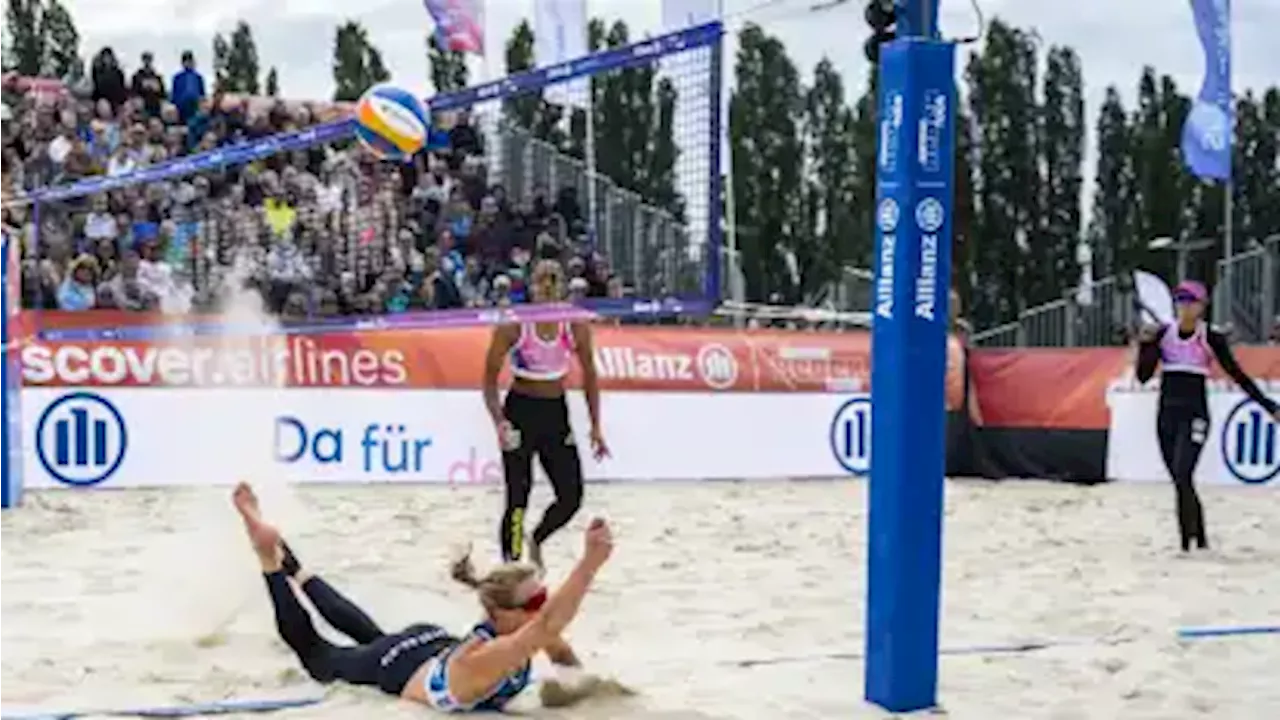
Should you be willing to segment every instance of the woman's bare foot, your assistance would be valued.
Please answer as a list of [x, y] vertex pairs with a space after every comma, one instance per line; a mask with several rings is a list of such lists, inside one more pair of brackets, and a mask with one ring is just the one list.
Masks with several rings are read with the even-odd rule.
[[281, 569], [283, 556], [281, 545], [281, 536], [279, 530], [262, 519], [258, 499], [248, 483], [240, 482], [233, 492], [233, 504], [241, 516], [246, 528], [248, 536], [255, 552], [258, 556], [264, 572], [273, 572]]

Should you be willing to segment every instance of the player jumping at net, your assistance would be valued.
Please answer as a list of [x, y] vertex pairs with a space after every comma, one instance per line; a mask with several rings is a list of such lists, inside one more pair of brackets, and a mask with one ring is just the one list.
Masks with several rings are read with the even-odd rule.
[[1207, 326], [1203, 319], [1207, 298], [1206, 286], [1196, 281], [1183, 281], [1174, 289], [1173, 298], [1177, 312], [1176, 321], [1168, 325], [1144, 327], [1141, 336], [1136, 368], [1137, 380], [1144, 383], [1154, 375], [1157, 365], [1161, 365], [1161, 374], [1157, 430], [1163, 460], [1175, 486], [1178, 525], [1182, 552], [1189, 551], [1193, 543], [1200, 550], [1209, 546], [1200, 499], [1194, 485], [1193, 475], [1210, 426], [1206, 389], [1206, 379], [1214, 359], [1252, 400], [1280, 419], [1280, 406], [1265, 396], [1241, 368], [1232, 353], [1227, 338], [1220, 332]]
[[[560, 636], [575, 616], [593, 580], [612, 552], [612, 532], [604, 520], [594, 519], [585, 533], [584, 555], [557, 590], [548, 594], [538, 569], [526, 564], [503, 564], [478, 579], [468, 557], [454, 563], [453, 578], [476, 590], [486, 617], [461, 639], [434, 624], [417, 624], [395, 633], [384, 633], [368, 615], [318, 576], [304, 571], [276, 528], [263, 520], [257, 498], [248, 484], [240, 483], [233, 493], [233, 503], [242, 517], [265, 578], [280, 636], [293, 650], [310, 676], [322, 684], [341, 680], [354, 685], [376, 685], [386, 693], [448, 712], [501, 710], [530, 683], [531, 657], [544, 650], [556, 665], [578, 667], [577, 655]], [[337, 646], [321, 638], [296, 593], [302, 591], [329, 624], [358, 643], [353, 646]]]
[[[591, 422], [590, 439], [594, 456], [598, 460], [609, 455], [600, 424], [600, 394], [590, 325], [578, 322], [508, 324], [495, 326], [487, 354], [483, 386], [484, 400], [495, 427], [502, 452], [506, 497], [499, 533], [504, 562], [518, 561], [523, 557], [524, 521], [532, 484], [532, 462], [536, 454], [551, 483], [556, 496], [530, 537], [530, 560], [543, 567], [541, 545], [554, 533], [569, 522], [580, 507], [583, 494], [583, 471], [565, 397], [565, 382], [575, 354], [582, 370], [583, 386]], [[531, 275], [533, 302], [556, 302], [564, 296], [564, 273], [558, 261], [540, 260]], [[513, 379], [504, 401], [499, 398], [498, 377], [509, 356]]]

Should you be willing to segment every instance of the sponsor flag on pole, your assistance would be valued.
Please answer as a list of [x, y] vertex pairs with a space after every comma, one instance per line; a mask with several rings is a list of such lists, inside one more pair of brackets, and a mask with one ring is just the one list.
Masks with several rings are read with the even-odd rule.
[[[535, 61], [538, 67], [556, 65], [588, 55], [587, 36], [587, 10], [585, 0], [535, 0], [534, 9]], [[589, 78], [548, 86], [543, 94], [547, 101], [555, 104], [586, 108], [590, 106], [589, 87]]]
[[448, 51], [479, 54], [483, 56], [485, 52], [485, 27], [484, 0], [424, 0], [425, 8], [435, 23], [437, 41], [442, 48]]
[[1184, 161], [1190, 171], [1202, 179], [1231, 180], [1234, 118], [1231, 81], [1231, 53], [1230, 0], [1189, 0], [1205, 60], [1205, 74], [1201, 88], [1186, 119], [1182, 132], [1182, 151]]

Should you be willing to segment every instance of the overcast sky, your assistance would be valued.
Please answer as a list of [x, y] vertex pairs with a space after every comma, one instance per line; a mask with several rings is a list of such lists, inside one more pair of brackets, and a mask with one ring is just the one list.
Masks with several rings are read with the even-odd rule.
[[[347, 19], [360, 20], [369, 30], [397, 82], [429, 91], [423, 38], [432, 27], [420, 0], [64, 0], [72, 8], [87, 54], [108, 43], [131, 69], [142, 50], [153, 50], [161, 66], [174, 67], [182, 49], [194, 49], [203, 69], [208, 70], [212, 34], [229, 31], [240, 17], [249, 20], [254, 31], [263, 67], [277, 66], [284, 94], [299, 98], [329, 97], [331, 90], [331, 54], [335, 26]], [[1130, 96], [1141, 66], [1148, 63], [1174, 75], [1182, 88], [1197, 88], [1202, 62], [1187, 0], [979, 0], [987, 16], [998, 16], [1018, 26], [1037, 29], [1045, 43], [1075, 46], [1082, 58], [1090, 100], [1099, 97], [1104, 86], [1115, 82]], [[866, 35], [861, 0], [816, 13], [808, 10], [816, 0], [725, 0], [730, 28], [752, 19], [783, 39], [794, 59], [807, 73], [823, 55], [830, 57], [856, 89], [866, 75], [860, 44]], [[1239, 89], [1280, 83], [1280, 0], [1234, 0], [1235, 86]], [[487, 0], [487, 40], [495, 74], [501, 72], [503, 43], [523, 17], [531, 17], [532, 0]], [[636, 33], [660, 33], [660, 0], [588, 0], [591, 15], [626, 20]], [[944, 0], [942, 26], [949, 35], [971, 35], [977, 24], [968, 0]]]
[[[131, 73], [142, 50], [153, 50], [162, 69], [173, 70], [183, 49], [194, 49], [202, 71], [210, 68], [212, 34], [231, 31], [239, 17], [247, 19], [253, 27], [264, 75], [269, 65], [278, 68], [282, 94], [293, 99], [331, 98], [332, 45], [336, 25], [350, 18], [365, 24], [397, 83], [430, 93], [424, 42], [432, 26], [420, 0], [64, 0], [71, 8], [88, 55], [104, 44], [111, 45]], [[1067, 44], [1079, 52], [1084, 70], [1090, 130], [1105, 86], [1115, 84], [1131, 99], [1142, 65], [1150, 64], [1174, 76], [1183, 91], [1194, 93], [1201, 82], [1202, 60], [1188, 0], [978, 0], [988, 18], [998, 16], [1015, 25], [1036, 30], [1046, 45]], [[861, 44], [868, 33], [862, 17], [863, 0], [853, 0], [829, 10], [810, 12], [816, 0], [726, 0], [726, 23], [732, 29], [751, 19], [782, 39], [806, 76], [823, 56], [829, 57], [844, 74], [850, 95], [860, 92], [867, 71]], [[1234, 84], [1237, 91], [1280, 83], [1280, 0], [1234, 0]], [[493, 74], [501, 74], [504, 43], [519, 20], [532, 16], [533, 0], [487, 0], [487, 41]], [[590, 15], [625, 20], [636, 34], [659, 34], [661, 0], [588, 0]], [[968, 0], [944, 0], [942, 26], [946, 35], [967, 36], [976, 32], [976, 17]], [[486, 69], [476, 63], [476, 75]]]

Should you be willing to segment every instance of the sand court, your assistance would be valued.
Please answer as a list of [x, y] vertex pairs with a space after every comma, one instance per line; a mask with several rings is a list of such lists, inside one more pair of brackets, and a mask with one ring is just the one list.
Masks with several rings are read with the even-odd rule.
[[[1204, 488], [1207, 517], [1215, 551], [1198, 559], [1177, 558], [1171, 489], [1161, 483], [1083, 487], [1034, 482], [948, 484], [942, 645], [949, 648], [1053, 640], [1060, 644], [1025, 654], [949, 655], [942, 660], [941, 703], [954, 718], [1273, 718], [1280, 714], [1280, 634], [1181, 642], [1173, 631], [1185, 625], [1280, 623], [1280, 499], [1271, 488]], [[618, 548], [570, 634], [590, 669], [616, 677], [640, 691], [639, 697], [602, 699], [566, 711], [541, 709], [532, 691], [516, 707], [533, 716], [587, 718], [850, 718], [883, 716], [861, 701], [862, 661], [818, 656], [862, 653], [866, 485], [852, 481], [781, 482], [612, 484], [589, 486], [586, 507], [615, 521]], [[133, 707], [243, 697], [285, 697], [321, 691], [306, 678], [275, 632], [263, 583], [229, 502], [230, 488], [37, 493], [3, 521], [3, 697], [5, 708]], [[349, 486], [274, 487], [258, 482], [265, 512], [280, 523], [303, 561], [361, 604], [387, 629], [429, 620], [462, 632], [478, 615], [468, 591], [448, 579], [447, 565], [460, 543], [473, 542], [481, 568], [496, 555], [497, 487]], [[423, 717], [432, 713], [359, 688], [330, 687], [324, 704], [269, 716], [318, 719]], [[553, 578], [564, 572], [580, 547], [587, 511], [546, 547]], [[531, 505], [535, 519], [550, 498], [540, 486]]]

